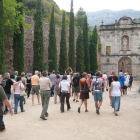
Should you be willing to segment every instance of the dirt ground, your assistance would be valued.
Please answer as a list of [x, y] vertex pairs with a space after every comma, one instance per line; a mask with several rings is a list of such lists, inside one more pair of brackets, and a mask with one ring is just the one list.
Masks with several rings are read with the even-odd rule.
[[[0, 140], [45, 140], [43, 139], [50, 140], [140, 140], [140, 94], [137, 94], [136, 89], [137, 91], [139, 82], [134, 82], [132, 90], [126, 95], [121, 98], [121, 105], [120, 112], [117, 114], [120, 116], [114, 116], [113, 110], [109, 104], [108, 92], [104, 92], [103, 99], [104, 99], [99, 116], [95, 113], [95, 110], [93, 97], [90, 93], [90, 98], [88, 101], [88, 108], [89, 112], [87, 114], [85, 111], [84, 105], [82, 106], [80, 115], [77, 111], [79, 103], [73, 102], [73, 96], [70, 101], [71, 105], [71, 111], [66, 111], [64, 113], [60, 113], [60, 104], [53, 104], [53, 97], [51, 97], [49, 108], [48, 113], [49, 111], [49, 116], [47, 121], [44, 121], [39, 118], [42, 109], [41, 105], [37, 105], [37, 99], [35, 102], [35, 106], [32, 106], [31, 99], [27, 99], [27, 103], [24, 107], [25, 109], [25, 113], [21, 113], [18, 107], [18, 114], [11, 117], [9, 114], [4, 117], [4, 121], [6, 125], [6, 131], [1, 133], [0, 134]], [[66, 104], [64, 109], [66, 110]]]

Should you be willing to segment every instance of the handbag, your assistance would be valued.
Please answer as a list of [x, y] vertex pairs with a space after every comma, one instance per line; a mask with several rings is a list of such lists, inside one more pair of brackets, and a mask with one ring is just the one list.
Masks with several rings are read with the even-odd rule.
[[21, 83], [20, 86], [20, 96], [23, 96], [21, 97], [26, 96], [27, 96], [27, 95], [24, 89], [22, 91], [21, 87]]

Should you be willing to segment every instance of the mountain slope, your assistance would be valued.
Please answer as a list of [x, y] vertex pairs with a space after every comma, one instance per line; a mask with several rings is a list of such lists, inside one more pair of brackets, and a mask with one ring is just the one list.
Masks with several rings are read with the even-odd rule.
[[119, 20], [121, 17], [126, 16], [131, 17], [132, 19], [136, 18], [140, 18], [140, 11], [137, 11], [129, 9], [127, 10], [118, 11], [104, 10], [96, 12], [87, 12], [87, 14], [89, 26], [93, 26], [97, 25], [97, 26], [101, 25], [101, 22], [103, 19], [104, 23], [105, 24], [110, 24], [115, 23], [115, 20]]

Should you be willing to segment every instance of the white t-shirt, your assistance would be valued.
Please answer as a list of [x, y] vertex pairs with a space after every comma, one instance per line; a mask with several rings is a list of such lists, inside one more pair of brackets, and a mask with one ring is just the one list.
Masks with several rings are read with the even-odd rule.
[[63, 80], [60, 82], [61, 92], [64, 93], [69, 93], [69, 88], [68, 88], [70, 85], [69, 81], [65, 80]]
[[70, 75], [67, 75], [67, 79], [69, 82], [70, 84], [71, 82]]
[[106, 82], [107, 79], [107, 75], [105, 74], [103, 74], [103, 78], [104, 78]]
[[121, 86], [119, 81], [114, 82], [116, 81], [112, 82], [113, 83], [113, 87], [112, 91], [111, 96], [121, 96], [120, 88]]

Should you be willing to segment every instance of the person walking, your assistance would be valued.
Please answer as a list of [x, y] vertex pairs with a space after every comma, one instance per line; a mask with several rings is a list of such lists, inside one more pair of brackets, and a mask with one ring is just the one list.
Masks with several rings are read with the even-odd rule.
[[132, 87], [133, 77], [131, 73], [129, 81], [129, 86]]
[[64, 103], [66, 97], [67, 111], [71, 109], [69, 99], [71, 97], [71, 93], [70, 84], [68, 80], [67, 81], [67, 76], [65, 75], [64, 74], [63, 79], [60, 83], [59, 87], [61, 90], [61, 97], [60, 95], [61, 99], [61, 106], [60, 109], [62, 114], [64, 111]]
[[118, 80], [121, 84], [121, 96], [126, 94], [125, 93], [125, 91], [124, 93], [125, 87], [124, 83], [125, 81], [125, 77], [121, 74], [119, 74], [119, 76]]
[[[18, 82], [16, 82], [14, 83], [10, 78], [10, 74], [9, 73], [5, 73], [5, 77], [2, 82], [2, 85], [7, 96], [8, 100], [10, 100], [11, 92], [11, 86], [14, 85], [18, 84]], [[4, 114], [7, 114], [9, 110], [8, 109], [6, 105], [5, 109]]]
[[103, 96], [102, 98], [103, 91], [102, 90], [104, 85], [103, 80], [104, 79], [100, 78], [100, 72], [97, 72], [96, 75], [96, 79], [93, 79], [92, 84], [91, 82], [91, 86], [92, 90], [93, 88], [92, 93], [94, 97], [95, 105], [96, 109], [96, 113], [99, 115], [101, 113], [99, 112], [102, 104], [103, 98], [102, 100]]
[[80, 79], [79, 83], [80, 91], [80, 96], [81, 102], [79, 108], [78, 107], [78, 111], [80, 114], [80, 110], [83, 103], [85, 104], [85, 112], [88, 112], [87, 105], [87, 99], [89, 99], [89, 95], [90, 89], [89, 91], [90, 85], [88, 77], [88, 75], [85, 71], [82, 75], [82, 77], [84, 78]]
[[111, 84], [111, 90], [110, 88], [111, 92], [112, 104], [112, 108], [114, 108], [114, 112], [115, 116], [118, 116], [117, 112], [120, 110], [120, 106], [121, 94], [121, 86], [119, 80], [118, 82], [118, 77], [116, 76], [114, 76], [112, 77], [113, 81]]
[[7, 97], [4, 91], [2, 86], [0, 84], [0, 132], [4, 131], [5, 129], [5, 125], [3, 119], [3, 114], [4, 116], [3, 108], [5, 104], [9, 109], [9, 111], [12, 117], [13, 113], [13, 111], [11, 107]]
[[129, 80], [130, 76], [126, 73], [125, 72], [125, 76], [124, 87], [124, 93], [127, 94], [127, 89], [129, 85]]
[[61, 81], [60, 77], [61, 76], [57, 75], [55, 80], [54, 83], [54, 103], [57, 104], [57, 95], [59, 91], [60, 93], [59, 85]]
[[55, 96], [54, 95], [54, 82], [56, 77], [55, 72], [55, 70], [53, 70], [53, 71], [50, 75], [49, 77], [52, 84], [51, 93], [51, 97]]
[[106, 72], [104, 72], [103, 77], [105, 80], [105, 85], [107, 91], [107, 80], [108, 78]]
[[114, 72], [111, 72], [111, 74], [108, 78], [107, 83], [107, 88], [109, 92], [110, 105], [112, 105], [111, 98], [111, 94], [110, 89], [112, 81], [113, 83], [112, 77], [114, 76]]
[[48, 120], [44, 117], [48, 117], [48, 111], [47, 113], [48, 109], [48, 108], [50, 97], [50, 90], [52, 86], [50, 79], [47, 77], [48, 73], [49, 72], [46, 71], [42, 72], [42, 76], [44, 76], [39, 79], [40, 90], [42, 105], [42, 112], [40, 118], [44, 120]]
[[14, 114], [17, 114], [18, 104], [19, 100], [20, 102], [20, 106], [21, 112], [25, 112], [23, 105], [24, 97], [22, 96], [20, 96], [20, 90], [24, 90], [24, 85], [23, 84], [20, 76], [17, 77], [17, 82], [20, 82], [16, 85], [14, 85], [14, 97], [15, 101]]
[[34, 95], [36, 94], [37, 95], [38, 103], [40, 106], [40, 101], [39, 88], [39, 75], [38, 77], [39, 72], [37, 71], [35, 71], [35, 75], [33, 76], [32, 76], [31, 80], [32, 90], [31, 95], [32, 93], [32, 104], [34, 107]]
[[[11, 89], [11, 106], [13, 110], [14, 108], [14, 86], [12, 84]], [[10, 79], [15, 83], [16, 81], [14, 79], [14, 75], [10, 75]]]
[[74, 93], [74, 97], [73, 101], [80, 102], [78, 101], [80, 90], [79, 86], [80, 76], [79, 78], [78, 73], [75, 73], [74, 76], [73, 81]]
[[30, 98], [31, 86], [31, 78], [32, 74], [29, 74], [27, 78], [27, 98]]

